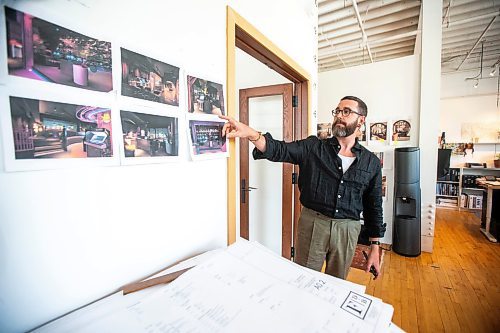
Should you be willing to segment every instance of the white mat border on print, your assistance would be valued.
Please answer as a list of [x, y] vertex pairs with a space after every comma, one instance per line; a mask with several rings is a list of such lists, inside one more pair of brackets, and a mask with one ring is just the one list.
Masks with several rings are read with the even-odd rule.
[[[400, 117], [391, 119], [389, 124], [390, 128], [390, 133], [391, 133], [390, 137], [391, 141], [390, 143], [392, 146], [399, 147], [403, 147], [412, 146], [412, 145], [414, 141], [414, 130], [415, 132], [413, 121], [412, 123], [412, 118], [408, 116], [404, 116]], [[411, 128], [410, 129], [410, 139], [407, 141], [394, 141], [393, 138], [394, 131], [393, 130], [393, 126], [396, 121], [401, 121], [399, 120], [404, 120], [410, 123]]]
[[[119, 165], [118, 145], [116, 139], [116, 121], [119, 121], [119, 116], [114, 109], [114, 94], [83, 90], [79, 88], [61, 85], [54, 86], [54, 85], [47, 86], [38, 84], [41, 82], [35, 80], [25, 79], [26, 81], [22, 87], [17, 85], [7, 86], [0, 95], [0, 108], [6, 112], [0, 112], [0, 118], [4, 156], [4, 166], [6, 171], [29, 171], [81, 167], [108, 166], [115, 166]], [[19, 160], [15, 159], [14, 142], [12, 132], [12, 127], [10, 101], [9, 96], [15, 97], [47, 101], [60, 103], [90, 106], [107, 107], [111, 109], [111, 118], [113, 146], [113, 155], [108, 157], [45, 159], [23, 159]]]
[[198, 114], [195, 115], [191, 114], [186, 114], [185, 118], [186, 120], [186, 132], [188, 144], [189, 154], [192, 161], [209, 160], [216, 159], [225, 158], [229, 157], [229, 141], [227, 138], [225, 139], [226, 143], [226, 151], [222, 152], [202, 154], [196, 155], [193, 151], [193, 143], [191, 137], [190, 129], [189, 125], [189, 121], [193, 120], [194, 121], [209, 121], [214, 122], [225, 123], [226, 121], [220, 118], [216, 115], [212, 115], [206, 114], [208, 115]]
[[[195, 77], [195, 78], [204, 80], [222, 85], [223, 96], [224, 106], [224, 110], [223, 115], [228, 116], [227, 105], [227, 100], [226, 81], [225, 79], [219, 80], [213, 79], [213, 76], [207, 75], [198, 75], [186, 70], [183, 76], [184, 82], [184, 95], [185, 101], [183, 113], [184, 112], [189, 115], [196, 116], [196, 115], [205, 116], [204, 114], [195, 114], [189, 112], [188, 97], [189, 93], [188, 80], [188, 76]], [[210, 117], [212, 115], [206, 114]]]
[[[166, 108], [162, 105], [149, 106], [143, 105], [131, 105], [127, 103], [128, 101], [119, 100], [117, 106], [117, 110], [119, 122], [116, 125], [119, 135], [117, 139], [119, 142], [119, 148], [120, 164], [124, 166], [133, 165], [156, 164], [178, 162], [184, 157], [183, 151], [185, 151], [186, 141], [183, 134], [183, 128], [186, 127], [184, 117], [179, 114], [178, 107], [173, 107], [176, 109]], [[162, 156], [140, 157], [125, 157], [125, 151], [124, 147], [121, 111], [125, 111], [144, 114], [177, 118], [178, 122], [178, 156]]]
[[[114, 77], [114, 87], [116, 87], [117, 95], [124, 103], [128, 103], [129, 105], [144, 106], [152, 108], [158, 107], [158, 106], [172, 109], [173, 110], [178, 109], [178, 112], [182, 112], [182, 109], [187, 101], [183, 87], [183, 86], [187, 85], [185, 79], [185, 73], [180, 64], [171, 62], [170, 60], [165, 60], [160, 56], [153, 53], [143, 54], [145, 53], [139, 51], [140, 47], [137, 43], [133, 44], [125, 42], [123, 43], [116, 43], [116, 47], [113, 47], [113, 73], [117, 73]], [[121, 63], [122, 65], [121, 52], [122, 48], [127, 50], [172, 66], [179, 68], [179, 75], [178, 106], [132, 97], [122, 95], [122, 72]]]
[[[384, 146], [389, 145], [389, 126], [390, 121], [386, 119], [373, 119], [375, 120], [370, 120], [367, 130], [367, 141], [369, 142], [369, 146], [375, 147], [379, 146]], [[379, 140], [372, 140], [371, 137], [371, 126], [377, 123], [387, 123], [386, 139], [383, 143]]]
[[[34, 81], [39, 83], [41, 87], [45, 86], [50, 87], [68, 87], [85, 91], [98, 92], [96, 93], [114, 95], [116, 90], [115, 79], [116, 74], [115, 69], [115, 60], [113, 50], [117, 45], [115, 39], [111, 33], [102, 33], [102, 30], [94, 30], [91, 26], [87, 25], [79, 27], [74, 27], [71, 22], [67, 22], [57, 15], [55, 18], [53, 15], [54, 11], [46, 8], [42, 3], [31, 2], [3, 1], [0, 0], [0, 24], [2, 33], [0, 35], [0, 63], [6, 66], [0, 65], [0, 85], [5, 84], [11, 86], [24, 86], [27, 81]], [[107, 92], [99, 91], [71, 86], [63, 84], [31, 79], [8, 74], [7, 58], [7, 35], [6, 26], [5, 7], [20, 11], [61, 27], [92, 38], [111, 43], [112, 57], [112, 81], [113, 87], [111, 91]]]

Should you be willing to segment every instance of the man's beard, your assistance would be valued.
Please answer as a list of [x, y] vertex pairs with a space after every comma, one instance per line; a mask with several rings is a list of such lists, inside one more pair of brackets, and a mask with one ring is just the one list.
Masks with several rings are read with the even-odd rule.
[[[347, 124], [337, 117], [332, 125], [332, 135], [336, 137], [347, 137], [353, 134], [357, 129], [358, 128], [356, 120], [349, 124]], [[340, 126], [339, 124], [343, 124], [345, 126]]]

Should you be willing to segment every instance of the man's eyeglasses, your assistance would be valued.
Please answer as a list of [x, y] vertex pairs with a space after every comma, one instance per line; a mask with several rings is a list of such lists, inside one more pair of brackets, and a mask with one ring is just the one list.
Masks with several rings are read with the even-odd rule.
[[363, 116], [363, 114], [357, 112], [352, 110], [351, 109], [346, 107], [347, 108], [342, 109], [342, 110], [338, 108], [331, 111], [333, 116], [339, 116], [341, 113], [343, 117], [347, 117], [352, 113], [354, 113], [358, 115]]

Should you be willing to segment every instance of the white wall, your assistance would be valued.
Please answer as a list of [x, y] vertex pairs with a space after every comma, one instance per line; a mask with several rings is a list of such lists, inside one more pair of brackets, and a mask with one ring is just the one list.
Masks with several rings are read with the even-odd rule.
[[[380, 120], [388, 121], [407, 118], [412, 119], [412, 139], [407, 145], [417, 146], [419, 129], [418, 119], [419, 95], [419, 62], [417, 57], [412, 56], [354, 67], [319, 73], [318, 80], [318, 122], [332, 122], [331, 110], [335, 108], [341, 98], [347, 95], [353, 95], [362, 99], [368, 105], [368, 112], [367, 123]], [[387, 230], [383, 242], [392, 244], [392, 228], [394, 180], [393, 160], [394, 146], [374, 146], [366, 145], [370, 151], [385, 151], [383, 175], [387, 175], [387, 199], [384, 203], [384, 221], [387, 225]]]
[[[474, 81], [468, 81], [464, 79], [476, 76], [478, 71], [461, 72], [442, 75], [440, 115], [440, 132], [446, 132], [446, 143], [476, 142], [474, 155], [460, 156], [452, 155], [451, 166], [464, 167], [466, 162], [474, 162], [487, 163], [487, 167], [494, 167], [495, 153], [500, 153], [500, 134], [486, 133], [485, 128], [495, 128], [500, 132], [500, 109], [497, 105], [497, 89], [498, 71], [494, 77], [489, 76], [490, 68], [484, 67], [482, 76], [488, 79], [480, 80], [477, 88], [473, 88]], [[462, 125], [475, 124], [472, 131], [465, 130], [462, 134]]]
[[[178, 163], [130, 166], [93, 167], [11, 173], [0, 170], [0, 332], [25, 331], [115, 290], [122, 285], [150, 274], [182, 258], [226, 244], [227, 227], [226, 200], [226, 159], [190, 163], [185, 148]], [[115, 56], [120, 46], [177, 66], [191, 74], [225, 83], [226, 73], [226, 4], [230, 5], [314, 77], [317, 68], [313, 57], [316, 52], [314, 31], [316, 9], [312, 1], [228, 1], [221, 0], [153, 1], [78, 1], [48, 0], [43, 2], [21, 1], [7, 1], [9, 6], [78, 32], [113, 43]], [[97, 96], [114, 104], [120, 71], [114, 73], [115, 92], [100, 94], [57, 85], [47, 85], [47, 90], [60, 91], [60, 101], [75, 99], [85, 104], [88, 96]], [[24, 80], [19, 85], [9, 84], [1, 87], [7, 94], [22, 90], [28, 96], [37, 89], [37, 82]], [[5, 25], [2, 8], [0, 61], [5, 75]], [[96, 189], [103, 200], [84, 204], [83, 198], [96, 198]], [[4, 163], [2, 146], [0, 153], [0, 163]], [[113, 116], [118, 119], [118, 110], [113, 109]], [[2, 104], [8, 97], [2, 94]], [[119, 65], [119, 57], [112, 60]], [[2, 76], [0, 85], [7, 80]]]
[[[490, 67], [483, 67], [483, 79], [479, 80], [478, 88], [474, 88], [474, 80], [466, 80], [466, 78], [471, 78], [476, 76], [479, 74], [479, 70], [469, 71], [459, 71], [450, 73], [450, 69], [441, 75], [441, 99], [450, 99], [468, 97], [474, 97], [488, 95], [492, 95], [496, 97], [497, 87], [498, 70], [495, 76], [490, 76], [489, 73], [491, 69]], [[495, 99], [495, 108], [496, 106], [496, 98]]]

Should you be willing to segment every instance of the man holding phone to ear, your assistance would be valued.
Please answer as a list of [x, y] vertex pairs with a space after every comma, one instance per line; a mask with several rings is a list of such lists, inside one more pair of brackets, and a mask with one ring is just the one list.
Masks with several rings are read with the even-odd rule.
[[357, 142], [357, 130], [364, 124], [367, 114], [367, 105], [360, 99], [353, 96], [347, 96], [341, 99], [336, 109], [331, 112], [334, 117], [332, 124], [332, 138], [321, 140], [314, 136], [288, 143], [273, 139], [269, 133], [263, 134], [229, 117], [219, 116], [229, 121], [223, 126], [223, 134], [230, 138], [246, 138], [256, 146], [253, 152], [254, 159], [266, 159], [276, 162], [286, 162], [299, 165], [300, 169], [298, 184], [301, 193], [300, 200], [303, 207], [298, 225], [295, 263], [320, 271], [326, 259], [326, 273], [340, 278], [346, 279], [354, 254], [361, 227], [359, 215], [363, 212], [364, 224], [367, 229], [371, 245], [367, 261], [366, 272], [374, 271], [380, 276], [380, 265], [379, 254], [380, 238], [384, 236], [385, 230], [382, 214], [382, 180], [380, 159]]

